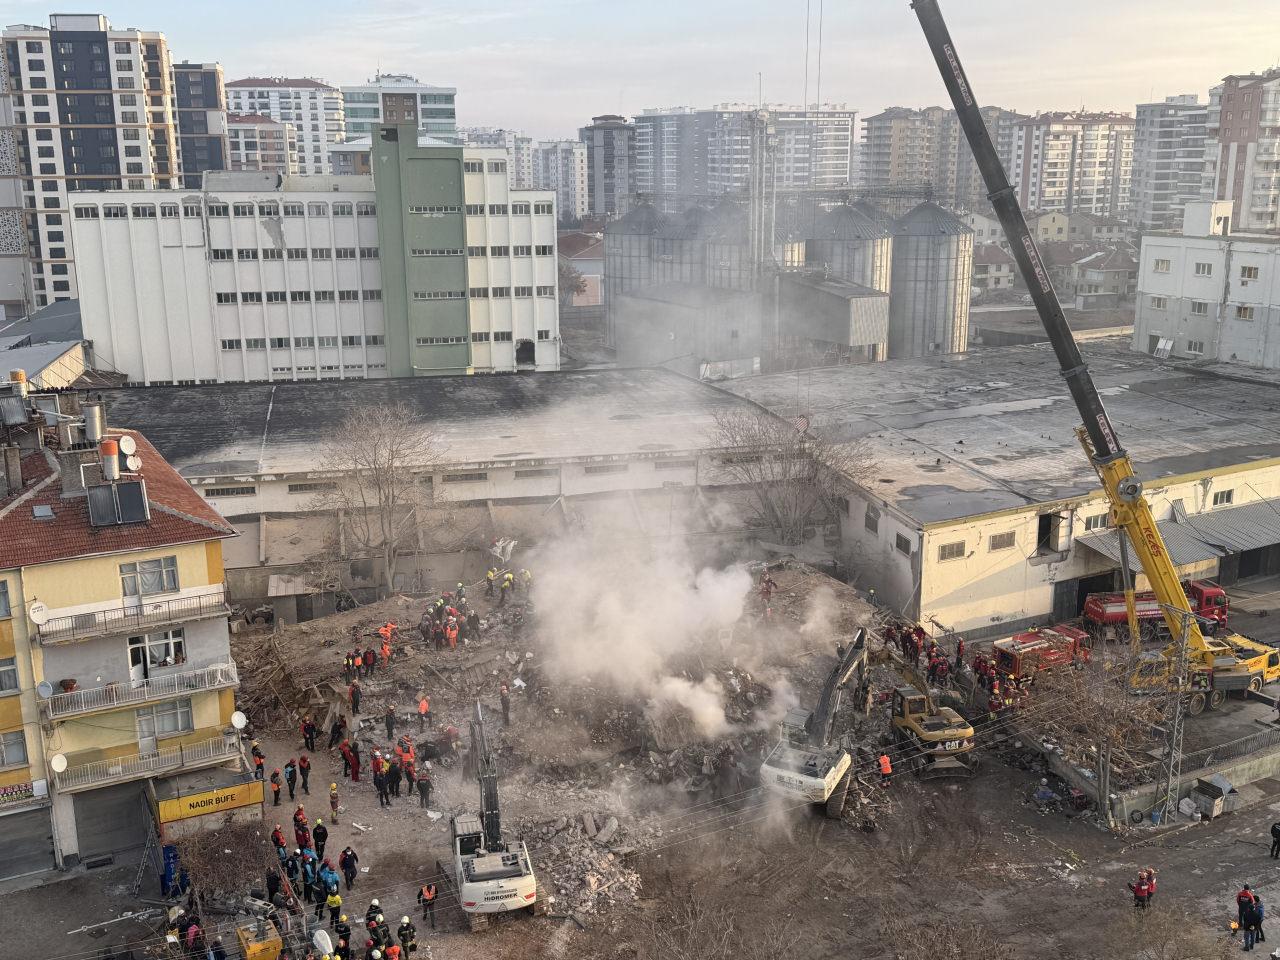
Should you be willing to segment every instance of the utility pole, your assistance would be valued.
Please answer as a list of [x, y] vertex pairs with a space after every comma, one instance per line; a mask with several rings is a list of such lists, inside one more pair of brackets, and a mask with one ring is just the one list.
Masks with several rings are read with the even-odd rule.
[[1188, 683], [1187, 654], [1187, 641], [1192, 613], [1182, 609], [1180, 634], [1176, 641], [1178, 645], [1177, 657], [1171, 671], [1165, 709], [1166, 727], [1166, 741], [1160, 785], [1154, 809], [1160, 811], [1160, 821], [1167, 824], [1177, 812], [1178, 796], [1180, 789], [1184, 724], [1184, 709]]

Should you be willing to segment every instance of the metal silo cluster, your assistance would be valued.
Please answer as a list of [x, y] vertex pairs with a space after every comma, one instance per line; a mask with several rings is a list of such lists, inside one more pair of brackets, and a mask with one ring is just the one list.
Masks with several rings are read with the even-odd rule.
[[892, 274], [890, 289], [889, 359], [916, 357], [963, 352], [967, 344], [973, 256], [973, 229], [936, 203], [926, 202], [920, 204], [896, 221], [893, 228]]

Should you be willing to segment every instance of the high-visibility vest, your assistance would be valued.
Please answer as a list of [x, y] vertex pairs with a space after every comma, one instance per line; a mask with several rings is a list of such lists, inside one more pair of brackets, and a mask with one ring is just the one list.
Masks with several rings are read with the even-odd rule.
[[418, 713], [424, 715], [430, 712], [430, 706], [428, 698], [425, 697], [420, 700], [418, 707]]
[[422, 888], [422, 896], [424, 901], [433, 901], [436, 897], [436, 887], [433, 883]]
[[884, 775], [890, 775], [892, 772], [892, 765], [890, 759], [887, 754], [882, 754], [879, 759], [879, 764], [880, 772]]

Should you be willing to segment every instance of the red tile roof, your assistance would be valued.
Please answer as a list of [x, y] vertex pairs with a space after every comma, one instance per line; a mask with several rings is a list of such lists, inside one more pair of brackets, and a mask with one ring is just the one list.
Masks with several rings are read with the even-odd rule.
[[557, 252], [559, 256], [570, 258], [575, 257], [594, 245], [602, 242], [600, 238], [584, 232], [573, 231], [562, 233], [557, 237]]
[[285, 78], [281, 77], [265, 78], [251, 77], [225, 83], [225, 87], [304, 88], [313, 88], [331, 90], [338, 89], [318, 80], [311, 78]]
[[277, 121], [268, 116], [254, 113], [252, 114], [242, 114], [229, 112], [227, 115], [227, 123], [232, 124], [253, 125], [257, 126], [268, 125], [280, 125]]
[[[91, 526], [86, 496], [63, 497], [59, 471], [51, 464], [57, 460], [54, 451], [29, 453], [22, 461], [24, 489], [0, 501], [0, 569], [31, 565], [96, 554], [147, 549], [174, 544], [198, 542], [235, 536], [233, 528], [169, 465], [142, 435], [134, 431], [110, 430], [112, 437], [127, 433], [136, 439], [151, 515], [147, 522], [97, 527]], [[38, 505], [51, 506], [54, 516], [48, 519], [35, 519], [32, 508]]]

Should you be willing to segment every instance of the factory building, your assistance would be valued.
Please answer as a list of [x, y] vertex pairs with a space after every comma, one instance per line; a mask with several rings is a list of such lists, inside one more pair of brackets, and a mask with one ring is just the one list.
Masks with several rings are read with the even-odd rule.
[[[807, 417], [818, 435], [864, 438], [868, 473], [850, 478], [839, 520], [843, 557], [850, 575], [890, 605], [929, 626], [932, 633], [958, 631], [976, 639], [1073, 618], [1089, 593], [1119, 587], [1119, 548], [1104, 492], [1072, 433], [1078, 419], [1049, 344], [995, 348], [956, 357], [808, 370], [799, 394], [794, 373], [729, 381], [725, 388], [784, 417]], [[1138, 471], [1181, 575], [1216, 578], [1225, 584], [1280, 572], [1280, 463], [1272, 426], [1255, 415], [1280, 403], [1280, 387], [1270, 380], [1245, 381], [1235, 369], [1219, 381], [1219, 367], [1183, 370], [1129, 353], [1122, 338], [1082, 344], [1083, 353]]]

